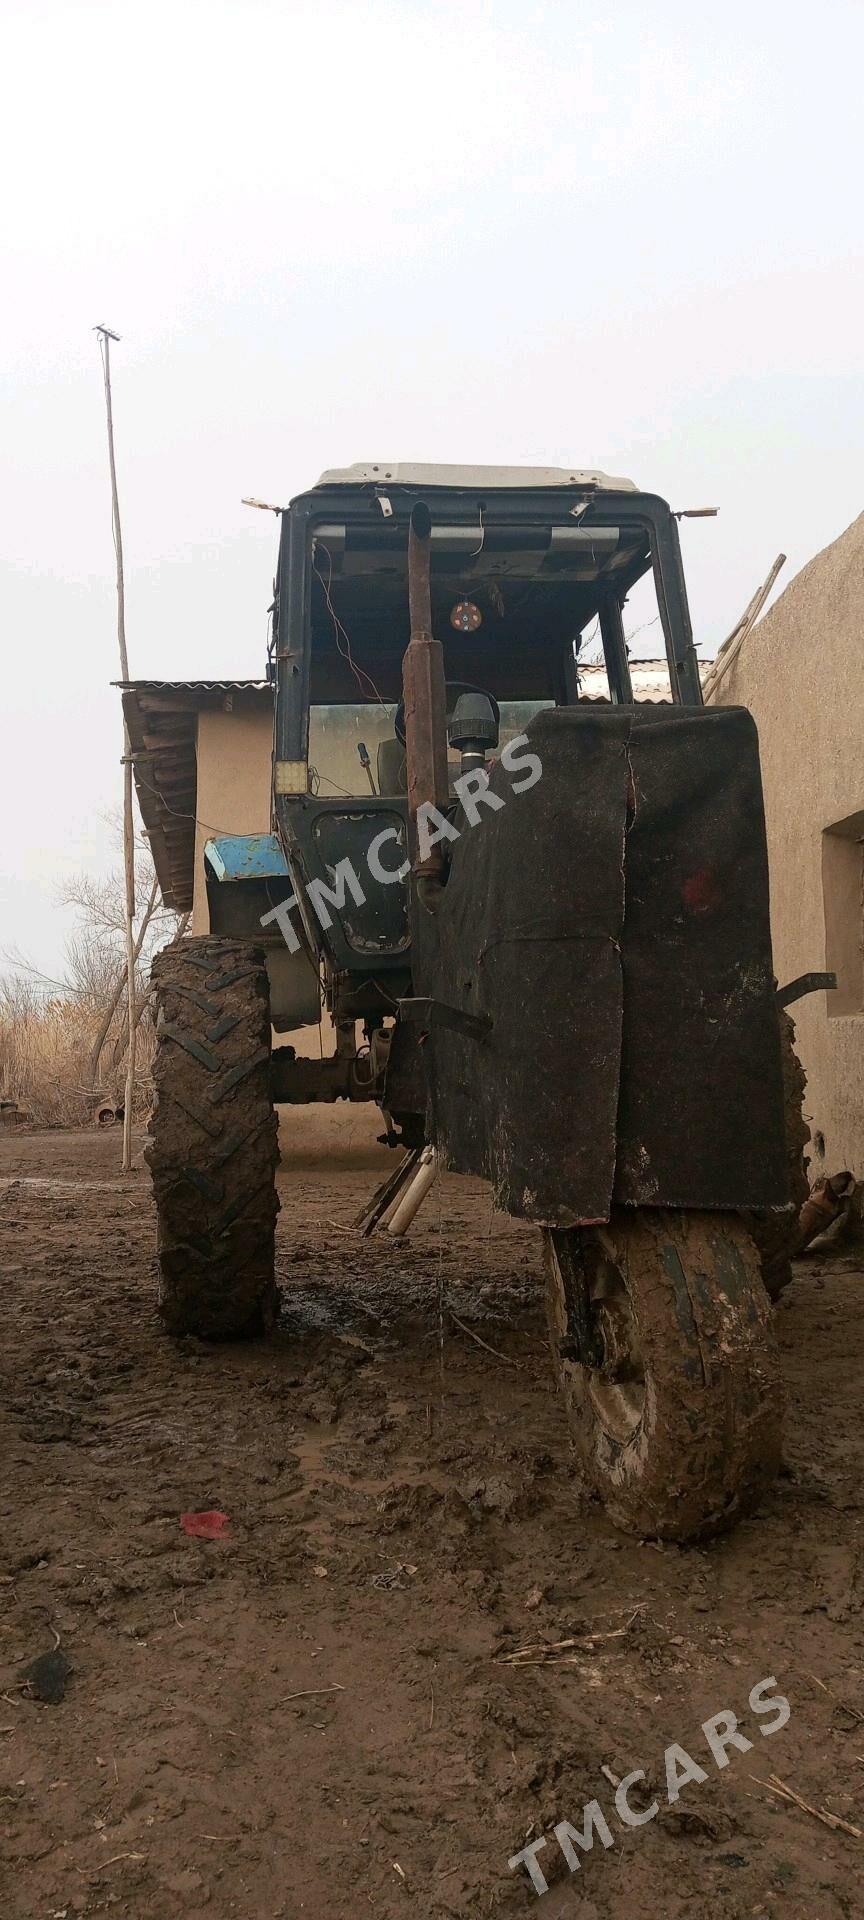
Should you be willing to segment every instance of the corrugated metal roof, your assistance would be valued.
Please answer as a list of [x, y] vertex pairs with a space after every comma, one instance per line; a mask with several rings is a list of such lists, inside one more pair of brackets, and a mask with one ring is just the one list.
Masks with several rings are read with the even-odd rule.
[[119, 681], [111, 683], [125, 690], [145, 693], [163, 691], [198, 692], [272, 691], [272, 682], [266, 679], [245, 678], [230, 680], [154, 680], [141, 680]]
[[[634, 698], [640, 703], [667, 704], [672, 700], [666, 659], [631, 659], [629, 665]], [[591, 702], [608, 703], [610, 697], [606, 668], [604, 662], [578, 662], [579, 699]]]

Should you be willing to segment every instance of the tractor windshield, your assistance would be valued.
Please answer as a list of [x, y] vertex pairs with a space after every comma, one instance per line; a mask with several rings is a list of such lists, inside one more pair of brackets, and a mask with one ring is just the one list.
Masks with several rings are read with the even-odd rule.
[[[404, 791], [404, 754], [397, 736], [397, 703], [360, 701], [313, 705], [310, 710], [309, 739], [309, 782], [312, 793], [360, 798], [372, 792], [390, 794]], [[499, 750], [523, 730], [535, 713], [553, 701], [504, 701], [500, 703]], [[450, 748], [449, 757], [454, 779], [461, 770], [460, 753]]]
[[[540, 707], [564, 703], [579, 696], [574, 668], [584, 633], [596, 628], [600, 580], [607, 574], [611, 584], [626, 559], [630, 573], [646, 542], [623, 541], [618, 527], [552, 527], [535, 524], [499, 527], [485, 521], [479, 507], [477, 526], [436, 525], [432, 571], [433, 627], [444, 648], [449, 710], [466, 687], [489, 694], [500, 708], [500, 746], [520, 732]], [[355, 798], [406, 790], [400, 706], [403, 655], [409, 639], [406, 545], [384, 524], [363, 535], [338, 527], [317, 529], [312, 542], [311, 653], [308, 758], [311, 791]], [[451, 755], [454, 778], [461, 764], [456, 752]], [[651, 567], [646, 551], [641, 566]]]
[[[502, 742], [543, 705], [571, 705], [581, 697], [580, 668], [590, 642], [602, 652], [612, 701], [632, 701], [627, 641], [635, 626], [663, 638], [673, 700], [701, 702], [675, 521], [664, 502], [635, 491], [594, 493], [513, 487], [475, 494], [468, 488], [440, 486], [430, 495], [432, 624], [444, 651], [445, 678], [455, 700], [465, 690], [487, 694], [501, 710]], [[277, 775], [285, 795], [310, 790], [332, 798], [403, 792], [399, 707], [402, 695], [402, 661], [410, 638], [407, 572], [408, 519], [417, 495], [413, 486], [394, 487], [392, 499], [370, 487], [332, 486], [299, 497], [283, 521], [274, 645], [277, 667]], [[634, 605], [624, 622], [623, 608], [640, 582], [656, 590], [656, 616], [646, 619]]]

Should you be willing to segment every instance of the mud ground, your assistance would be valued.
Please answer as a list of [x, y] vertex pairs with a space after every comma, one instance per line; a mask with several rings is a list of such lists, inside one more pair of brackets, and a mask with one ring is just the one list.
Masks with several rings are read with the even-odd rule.
[[[348, 1223], [380, 1173], [380, 1154], [356, 1136], [325, 1159], [300, 1114], [284, 1128], [279, 1251], [285, 1313], [270, 1344], [216, 1349], [166, 1339], [154, 1314], [153, 1217], [146, 1172], [120, 1177], [118, 1135], [37, 1135], [0, 1138], [0, 1912], [5, 1920], [101, 1914], [195, 1920], [524, 1915], [652, 1920], [780, 1914], [817, 1920], [864, 1914], [864, 1843], [767, 1791], [773, 1774], [813, 1807], [864, 1831], [864, 1569], [862, 1565], [861, 1271], [806, 1266], [777, 1313], [788, 1391], [786, 1466], [761, 1514], [707, 1550], [662, 1549], [614, 1535], [600, 1511], [580, 1501], [543, 1339], [538, 1236], [492, 1215], [484, 1189], [450, 1179], [405, 1244], [357, 1240]], [[550, 1830], [598, 1797], [616, 1839], [569, 1875]], [[614, 1815], [614, 1779], [641, 1765], [661, 1802], [656, 1819], [626, 1831]], [[722, 1707], [737, 1711], [754, 1745], [718, 1773], [698, 1729]], [[57, 1644], [71, 1668], [62, 1702], [42, 1703], [21, 1679], [28, 1662]], [[751, 1687], [771, 1674], [792, 1705], [788, 1725], [766, 1741], [746, 1705]], [[670, 1808], [663, 1793], [663, 1749], [676, 1740], [709, 1772]], [[550, 1891], [541, 1901], [507, 1857], [544, 1830]], [[224, 1540], [187, 1539], [180, 1513], [216, 1507], [231, 1517]], [[515, 1648], [570, 1639], [553, 1664], [510, 1665]]]

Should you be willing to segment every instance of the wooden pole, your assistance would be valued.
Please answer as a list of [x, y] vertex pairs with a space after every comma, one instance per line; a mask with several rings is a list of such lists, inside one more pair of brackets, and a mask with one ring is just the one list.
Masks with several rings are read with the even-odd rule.
[[754, 626], [786, 560], [786, 556], [782, 553], [777, 556], [765, 580], [756, 592], [742, 615], [720, 648], [713, 664], [703, 682], [703, 699], [707, 702], [736, 659]]
[[[113, 1018], [122, 999], [124, 987], [127, 983], [125, 960], [108, 1003], [104, 1011], [90, 1057], [89, 1076], [91, 1087], [95, 1091], [98, 1085], [98, 1075], [101, 1056]], [[135, 957], [136, 964], [155, 908], [158, 895], [158, 880], [154, 873], [150, 895], [135, 938]]]
[[[130, 1011], [130, 1027], [124, 1102], [122, 1171], [130, 1172], [132, 1155], [132, 1127], [136, 1055], [136, 1026], [132, 1016], [135, 1004], [135, 968], [136, 960], [134, 930], [135, 898], [133, 790], [131, 745], [127, 728], [124, 721], [124, 810], [123, 815], [124, 843], [126, 968], [127, 1004]], [[122, 681], [129, 681], [129, 669], [125, 627], [125, 596], [122, 541], [115, 457], [110, 368], [110, 342], [120, 337], [101, 324], [95, 329], [99, 338], [104, 380], [112, 508], [112, 527], [116, 559], [117, 627]]]

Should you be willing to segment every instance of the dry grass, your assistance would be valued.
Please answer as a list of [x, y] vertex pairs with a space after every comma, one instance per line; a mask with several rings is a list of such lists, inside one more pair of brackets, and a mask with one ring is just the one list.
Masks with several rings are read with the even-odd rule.
[[[102, 1011], [92, 1003], [74, 996], [46, 998], [29, 981], [8, 977], [0, 982], [0, 1099], [17, 1102], [37, 1126], [80, 1126], [92, 1117], [94, 1101], [87, 1087], [87, 1064]], [[114, 1045], [121, 1028], [115, 1017], [102, 1058], [99, 1091], [117, 1106], [122, 1102], [125, 1073], [125, 1056], [113, 1066]], [[154, 1032], [146, 1013], [138, 1029], [138, 1104], [145, 1113], [150, 1099]]]
[[[75, 909], [76, 925], [65, 951], [64, 984], [49, 980], [15, 951], [0, 954], [0, 1099], [15, 1103], [36, 1126], [61, 1127], [86, 1125], [100, 1104], [123, 1105], [128, 1038], [125, 1015], [125, 882], [122, 869], [97, 879], [80, 874], [65, 885], [60, 904]], [[135, 1005], [139, 1018], [136, 1048], [136, 1114], [146, 1115], [151, 1101], [155, 1039], [148, 996], [150, 967], [154, 953], [171, 938], [182, 936], [187, 920], [164, 909], [152, 860], [146, 844], [139, 844], [136, 858]]]

